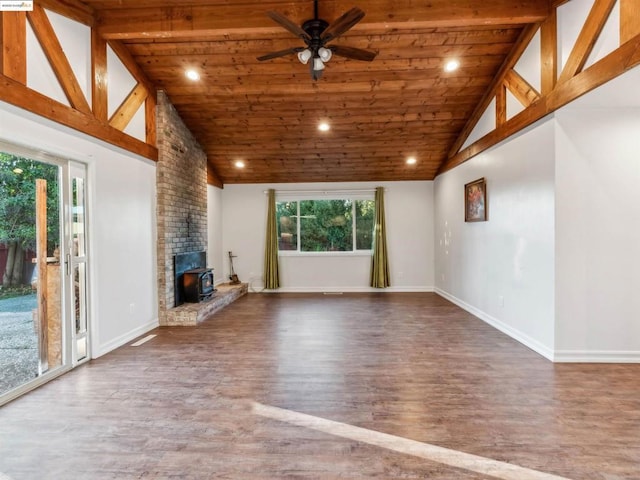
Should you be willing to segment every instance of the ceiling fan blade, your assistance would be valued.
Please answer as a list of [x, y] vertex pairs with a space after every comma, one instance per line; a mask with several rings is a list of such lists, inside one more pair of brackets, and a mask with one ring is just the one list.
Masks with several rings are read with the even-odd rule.
[[336, 55], [352, 59], [364, 61], [372, 61], [376, 57], [377, 53], [372, 51], [362, 49], [353, 47], [336, 45], [332, 45], [327, 47]]
[[328, 42], [336, 38], [344, 33], [356, 24], [365, 16], [365, 12], [358, 7], [354, 7], [348, 11], [326, 28], [322, 33], [321, 40], [323, 44]]
[[294, 47], [291, 48], [274, 52], [258, 57], [257, 58], [258, 61], [263, 61], [272, 59], [285, 56], [291, 54], [297, 53], [305, 49], [301, 47]]
[[273, 20], [277, 23], [296, 36], [302, 39], [306, 42], [310, 41], [311, 39], [310, 35], [306, 32], [298, 25], [286, 17], [277, 12], [273, 11], [266, 11], [267, 15]]

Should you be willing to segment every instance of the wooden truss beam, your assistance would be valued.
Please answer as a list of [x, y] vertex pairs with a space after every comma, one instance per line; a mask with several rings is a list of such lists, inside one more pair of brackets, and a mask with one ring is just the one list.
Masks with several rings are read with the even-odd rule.
[[[278, 27], [268, 22], [263, 11], [252, 5], [239, 2], [225, 2], [213, 8], [205, 5], [188, 5], [177, 7], [142, 6], [137, 8], [115, 9], [102, 11], [98, 20], [100, 33], [104, 38], [113, 39], [194, 37], [202, 35], [238, 33], [259, 29], [267, 33], [281, 31]], [[361, 25], [378, 25], [386, 29], [392, 29], [401, 23], [403, 27], [428, 28], [491, 25], [527, 24], [544, 20], [550, 12], [549, 2], [537, 0], [519, 0], [515, 9], [513, 0], [494, 0], [484, 3], [480, 9], [476, 0], [433, 0], [429, 2], [396, 2], [393, 8], [394, 14], [392, 18], [387, 14], [390, 8], [387, 0], [369, 0], [366, 4], [368, 12]], [[280, 2], [276, 8], [280, 13], [300, 23], [310, 17], [308, 2]], [[354, 6], [352, 0], [328, 0], [321, 2], [320, 8], [330, 12], [343, 12]]]
[[97, 119], [93, 114], [85, 113], [62, 104], [45, 96], [6, 76], [0, 74], [0, 96], [2, 100], [60, 124], [74, 129], [149, 159], [157, 161], [158, 157], [158, 152], [156, 148], [102, 122]]
[[459, 165], [500, 142], [581, 96], [598, 87], [640, 64], [640, 34], [639, 34], [593, 65], [561, 84], [558, 84], [554, 90], [482, 138], [463, 150], [452, 156], [439, 169], [438, 174], [443, 173]]
[[22, 83], [26, 83], [27, 68], [26, 65], [26, 12], [2, 12], [0, 20], [0, 39], [1, 43], [0, 54], [0, 73], [9, 77]]
[[[540, 24], [541, 62], [541, 92], [536, 91], [513, 68], [536, 31], [528, 32], [529, 40], [519, 42], [515, 50], [509, 57], [496, 79], [494, 85], [490, 88], [449, 152], [448, 160], [438, 169], [438, 175], [457, 166], [509, 137], [559, 108], [639, 64], [640, 26], [640, 2], [636, 0], [620, 0], [621, 18], [621, 46], [604, 58], [585, 70], [584, 66], [611, 13], [616, 0], [595, 0], [595, 1], [562, 72], [558, 79], [557, 11], [552, 12], [546, 20]], [[496, 129], [463, 150], [461, 148], [492, 99], [496, 99]], [[510, 90], [526, 109], [507, 121], [506, 112], [505, 88]], [[628, 39], [631, 31], [636, 33]]]
[[27, 17], [40, 44], [67, 98], [72, 106], [76, 109], [84, 113], [91, 113], [91, 109], [81, 88], [70, 64], [63, 50], [52, 26], [43, 8], [35, 4], [32, 11], [27, 13]]
[[[0, 99], [14, 105], [152, 160], [157, 160], [155, 115], [156, 90], [126, 49], [115, 40], [110, 46], [138, 83], [110, 119], [108, 118], [107, 51], [107, 41], [100, 36], [94, 27], [91, 31], [92, 105], [88, 102], [45, 10], [50, 10], [90, 26], [94, 25], [93, 10], [77, 0], [43, 0], [36, 3], [31, 12], [0, 12]], [[28, 20], [71, 107], [66, 106], [27, 87], [27, 59], [26, 36], [27, 20]], [[144, 103], [146, 144], [124, 133], [124, 129]]]
[[557, 83], [563, 83], [573, 77], [582, 70], [589, 56], [592, 51], [598, 37], [605, 25], [611, 11], [617, 0], [596, 0], [589, 14], [560, 76]]

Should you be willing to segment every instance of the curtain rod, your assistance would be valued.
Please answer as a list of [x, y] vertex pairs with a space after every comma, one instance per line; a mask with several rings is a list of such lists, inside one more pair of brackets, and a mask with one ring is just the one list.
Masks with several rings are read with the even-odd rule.
[[[323, 194], [346, 193], [375, 193], [376, 189], [374, 187], [373, 189], [369, 188], [370, 189], [347, 189], [325, 190], [275, 190], [276, 194]], [[264, 190], [263, 193], [267, 194], [269, 190]]]

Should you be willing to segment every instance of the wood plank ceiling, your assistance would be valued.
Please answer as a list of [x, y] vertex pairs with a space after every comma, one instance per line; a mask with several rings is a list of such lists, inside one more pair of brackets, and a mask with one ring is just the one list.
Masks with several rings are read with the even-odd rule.
[[[210, 166], [223, 183], [425, 180], [433, 179], [480, 101], [527, 26], [541, 22], [550, 12], [549, 0], [434, 0], [427, 2], [408, 0], [319, 0], [319, 16], [330, 23], [354, 6], [366, 11], [363, 20], [331, 44], [355, 47], [378, 52], [372, 63], [334, 56], [327, 64], [322, 77], [315, 82], [294, 54], [259, 63], [258, 56], [304, 44], [267, 16], [266, 11], [277, 11], [299, 25], [314, 15], [314, 1], [152, 0], [83, 0], [96, 11], [98, 32], [108, 40], [122, 42], [154, 85], [165, 92], [208, 155]], [[443, 70], [448, 59], [459, 59], [460, 68], [450, 74]], [[186, 78], [185, 71], [191, 67], [201, 75], [195, 82]], [[325, 120], [332, 126], [329, 132], [319, 132], [316, 125]], [[246, 168], [238, 169], [233, 163], [243, 159]], [[406, 158], [416, 157], [416, 165], [407, 165]]]

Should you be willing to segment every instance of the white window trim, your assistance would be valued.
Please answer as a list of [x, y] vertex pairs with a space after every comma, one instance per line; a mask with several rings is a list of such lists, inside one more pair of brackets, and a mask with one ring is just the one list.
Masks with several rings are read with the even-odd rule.
[[[281, 202], [297, 202], [297, 211], [298, 215], [297, 228], [297, 250], [278, 250], [278, 255], [284, 257], [351, 257], [372, 256], [373, 249], [360, 250], [356, 249], [356, 226], [355, 205], [357, 200], [375, 200], [375, 190], [367, 189], [369, 190], [345, 190], [323, 191], [276, 191], [276, 203]], [[300, 217], [300, 201], [307, 200], [351, 200], [353, 212], [352, 233], [352, 251], [338, 251], [306, 252], [300, 250], [301, 226]]]

